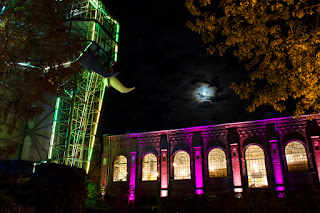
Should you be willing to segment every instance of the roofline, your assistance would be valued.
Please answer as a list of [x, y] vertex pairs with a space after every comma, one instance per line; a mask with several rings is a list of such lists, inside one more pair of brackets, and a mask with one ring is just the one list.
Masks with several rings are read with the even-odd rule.
[[247, 121], [236, 122], [220, 124], [211, 125], [199, 126], [182, 128], [176, 129], [162, 130], [143, 132], [134, 133], [120, 134], [116, 135], [108, 134], [103, 134], [103, 136], [129, 136], [137, 134], [149, 134], [163, 132], [182, 131], [182, 130], [206, 128], [213, 127], [225, 126], [232, 125], [243, 124], [254, 123], [263, 122], [276, 121], [288, 119], [295, 119], [311, 117], [319, 117], [319, 115], [302, 115], [297, 118], [294, 116], [287, 117], [273, 118], [265, 119], [261, 120]]

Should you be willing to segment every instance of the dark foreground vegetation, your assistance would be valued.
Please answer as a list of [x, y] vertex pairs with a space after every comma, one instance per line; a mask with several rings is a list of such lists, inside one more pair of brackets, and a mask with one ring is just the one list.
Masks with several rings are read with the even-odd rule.
[[37, 167], [34, 174], [32, 171], [33, 164], [25, 161], [0, 161], [0, 213], [5, 212], [26, 212], [30, 213], [37, 212], [45, 213], [68, 212], [76, 212], [78, 213], [85, 212], [85, 200], [86, 196], [85, 173], [83, 169], [72, 168], [64, 165], [52, 164], [42, 164]]
[[147, 212], [176, 213], [210, 213], [214, 212], [225, 213], [254, 213], [273, 212], [277, 213], [294, 212], [320, 212], [320, 191], [296, 192], [298, 191], [287, 191], [280, 196], [277, 192], [262, 190], [258, 190], [236, 194], [231, 192], [221, 193], [214, 193], [202, 195], [188, 195], [171, 197], [165, 198], [149, 197], [141, 192], [136, 192], [136, 205], [128, 204], [127, 198], [128, 194], [128, 183], [121, 183], [116, 186], [111, 186], [107, 187], [104, 198], [101, 198], [100, 187], [96, 182], [86, 178], [85, 170], [54, 164], [42, 164], [36, 167], [35, 174], [32, 171], [33, 164], [23, 161], [0, 161], [0, 213], [4, 212], [45, 213], [58, 213], [63, 212], [70, 213], [77, 212], [100, 213], [104, 212], [111, 213], [118, 213], [122, 212], [129, 213]]
[[227, 193], [222, 193], [208, 194], [200, 196], [196, 196], [192, 195], [188, 196], [184, 196], [161, 199], [161, 212], [166, 213], [190, 213], [194, 212], [201, 213], [211, 213], [215, 212], [224, 213], [248, 213], [246, 212], [255, 213], [259, 213], [270, 212], [274, 213], [279, 212], [279, 213], [292, 212], [320, 212], [320, 192], [287, 192], [279, 198], [277, 192], [263, 191], [257, 191], [255, 192], [246, 192], [241, 194]]

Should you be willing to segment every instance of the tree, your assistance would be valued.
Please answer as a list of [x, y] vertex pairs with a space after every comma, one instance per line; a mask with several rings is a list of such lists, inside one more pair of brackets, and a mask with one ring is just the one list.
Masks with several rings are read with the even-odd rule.
[[51, 0], [5, 0], [0, 2], [0, 99], [0, 120], [6, 122], [9, 130], [12, 132], [17, 121], [23, 119], [32, 119], [36, 116], [42, 113], [46, 104], [46, 94], [61, 95], [65, 89], [71, 88], [73, 76], [82, 70], [79, 62], [74, 62], [71, 67], [62, 66], [58, 66], [77, 57], [80, 53], [81, 49], [81, 41], [78, 36], [72, 33], [66, 23], [66, 18], [71, 8], [72, 0], [65, 0], [61, 1]]
[[185, 4], [190, 13], [194, 16], [194, 20], [187, 22], [187, 26], [193, 31], [201, 35], [202, 39], [207, 45], [207, 51], [211, 54], [217, 52], [221, 55], [232, 52], [250, 72], [249, 79], [239, 84], [232, 83], [231, 88], [243, 99], [252, 99], [251, 105], [247, 109], [252, 112], [262, 105], [270, 105], [276, 110], [280, 112], [286, 109], [286, 103], [293, 98], [295, 102], [295, 116], [307, 113], [320, 113], [320, 84], [319, 80], [320, 70], [320, 34], [319, 23], [320, 5], [317, 0], [223, 0], [219, 1], [207, 0], [200, 0], [196, 2], [192, 0], [186, 0]]

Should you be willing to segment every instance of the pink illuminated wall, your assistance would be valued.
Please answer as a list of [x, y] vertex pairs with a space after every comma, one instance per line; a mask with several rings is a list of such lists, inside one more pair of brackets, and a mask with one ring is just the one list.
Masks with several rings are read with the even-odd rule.
[[128, 199], [129, 203], [133, 203], [135, 199], [135, 188], [136, 172], [136, 152], [131, 152], [131, 158], [130, 167], [130, 171], [129, 188], [129, 195]]
[[315, 157], [316, 165], [318, 173], [318, 178], [320, 182], [320, 152], [319, 148], [320, 144], [320, 140], [319, 136], [311, 136], [312, 144]]
[[202, 163], [201, 148], [199, 145], [198, 147], [194, 147], [195, 159], [194, 161], [195, 165], [195, 178], [196, 194], [203, 194], [203, 176]]
[[[145, 147], [151, 146], [158, 151], [159, 165], [159, 174], [160, 187], [148, 188], [145, 190], [158, 190], [154, 192], [163, 197], [171, 196], [179, 195], [178, 191], [182, 188], [181, 193], [187, 191], [192, 193], [201, 194], [207, 191], [215, 190], [214, 185], [217, 181], [207, 179], [204, 175], [203, 170], [206, 166], [208, 162], [201, 159], [208, 148], [218, 140], [229, 147], [225, 147], [231, 152], [230, 161], [230, 169], [232, 169], [232, 179], [235, 192], [241, 192], [247, 188], [247, 184], [242, 185], [242, 177], [245, 178], [246, 168], [245, 160], [242, 163], [241, 155], [242, 143], [253, 136], [258, 137], [264, 141], [269, 139], [272, 135], [268, 135], [267, 127], [276, 126], [275, 130], [279, 137], [278, 141], [276, 140], [269, 140], [269, 145], [262, 147], [265, 149], [270, 149], [270, 159], [272, 164], [272, 168], [268, 167], [268, 171], [272, 173], [269, 169], [273, 169], [275, 184], [275, 190], [278, 191], [279, 196], [285, 196], [285, 189], [295, 187], [296, 183], [291, 183], [285, 181], [284, 167], [281, 152], [282, 148], [280, 144], [284, 145], [286, 135], [292, 132], [296, 132], [308, 142], [307, 116], [302, 116], [298, 118], [289, 117], [285, 118], [279, 118], [223, 124], [158, 131], [110, 136], [104, 136], [110, 143], [105, 143], [112, 149], [105, 148], [102, 157], [102, 161], [107, 163], [102, 163], [101, 176], [101, 186], [105, 186], [112, 183], [112, 165], [108, 165], [113, 157], [117, 156], [120, 152], [127, 153], [128, 150], [132, 151], [128, 157], [128, 179], [130, 190], [128, 197], [129, 202], [135, 202], [139, 197], [139, 193], [135, 194], [136, 184], [136, 179], [139, 184], [136, 191], [140, 190], [140, 183], [144, 186], [148, 187], [150, 183], [144, 183], [141, 179], [137, 179], [140, 173], [142, 165], [139, 164], [139, 153], [143, 153]], [[190, 158], [194, 172], [191, 180], [176, 182], [171, 171], [174, 171], [170, 159], [170, 150], [174, 151], [180, 149], [180, 145], [187, 148], [188, 152], [194, 153]], [[311, 140], [313, 152], [307, 154], [314, 154], [314, 158], [310, 158], [317, 168], [319, 181], [320, 181], [320, 136], [311, 136]], [[316, 116], [317, 122], [320, 122], [320, 116]], [[188, 183], [190, 186], [184, 186], [183, 183]], [[230, 131], [228, 130], [233, 128], [236, 132]], [[159, 183], [154, 181], [155, 186]], [[230, 133], [230, 138], [226, 137]], [[294, 173], [289, 176], [294, 177]]]
[[161, 190], [160, 195], [161, 197], [165, 197], [168, 196], [168, 153], [167, 149], [162, 149], [161, 152], [161, 180]]
[[[274, 173], [275, 183], [277, 185], [282, 185], [284, 184], [283, 177], [283, 173], [280, 160], [280, 157], [277, 144], [277, 140], [269, 140], [270, 145], [271, 149], [271, 154], [273, 169]], [[276, 187], [277, 191], [283, 191], [282, 189], [285, 187], [278, 186]]]
[[[238, 144], [235, 143], [230, 145], [231, 147], [232, 162], [233, 180], [234, 186], [239, 188], [240, 187], [242, 186], [241, 176], [240, 165], [238, 149]], [[239, 192], [239, 189], [235, 189], [235, 191]], [[241, 189], [240, 191], [242, 191]]]

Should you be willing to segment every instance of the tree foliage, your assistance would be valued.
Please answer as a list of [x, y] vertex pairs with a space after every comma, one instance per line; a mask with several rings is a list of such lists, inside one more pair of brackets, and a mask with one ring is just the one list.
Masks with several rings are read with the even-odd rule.
[[202, 39], [207, 45], [207, 51], [211, 54], [217, 52], [221, 55], [231, 52], [241, 61], [250, 72], [249, 79], [239, 84], [232, 83], [231, 88], [243, 99], [252, 99], [252, 103], [247, 109], [251, 111], [262, 105], [270, 105], [276, 110], [281, 112], [286, 109], [287, 100], [294, 99], [296, 104], [295, 111], [296, 116], [306, 113], [320, 113], [320, 84], [319, 80], [320, 70], [320, 32], [319, 23], [320, 5], [317, 0], [223, 0], [219, 1], [207, 0], [186, 0], [185, 4], [190, 13], [194, 16], [194, 20], [188, 22], [187, 26], [193, 31], [201, 35]]
[[[57, 66], [71, 60], [79, 55], [79, 50], [81, 50], [81, 41], [77, 36], [71, 33], [66, 23], [66, 19], [72, 0], [65, 0], [61, 1], [51, 0], [5, 0], [0, 2], [0, 99], [0, 119], [8, 124], [11, 130], [15, 125], [16, 121], [22, 118], [27, 119], [32, 119], [43, 111], [46, 104], [45, 94], [49, 93], [55, 95], [59, 95], [72, 84], [72, 77], [81, 70], [79, 63], [74, 63], [71, 67]], [[18, 63], [24, 63], [30, 66], [22, 66]]]

